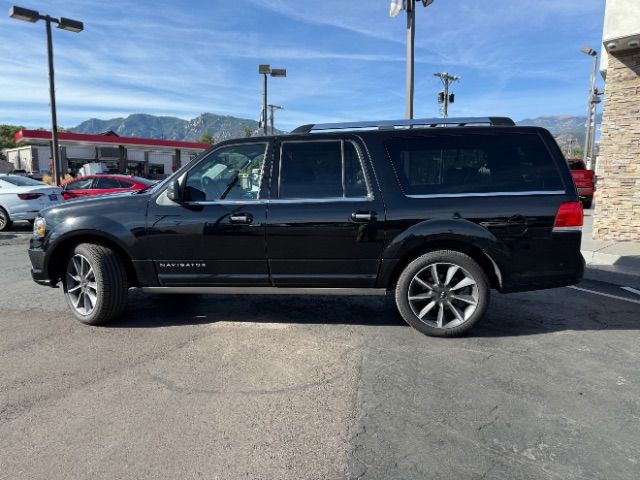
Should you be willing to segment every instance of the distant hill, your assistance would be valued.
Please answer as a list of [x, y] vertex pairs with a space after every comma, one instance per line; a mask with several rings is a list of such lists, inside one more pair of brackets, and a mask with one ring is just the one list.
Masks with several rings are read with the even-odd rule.
[[[92, 134], [105, 132], [110, 130], [121, 136], [166, 139], [170, 140], [199, 141], [205, 133], [209, 133], [213, 138], [217, 142], [231, 138], [245, 137], [247, 129], [255, 135], [258, 131], [258, 122], [254, 120], [244, 119], [228, 116], [223, 116], [210, 113], [204, 113], [193, 119], [189, 120], [167, 116], [157, 116], [146, 114], [132, 114], [125, 118], [120, 117], [106, 120], [94, 119], [89, 119], [70, 129], [71, 132]], [[282, 133], [279, 129], [276, 133]]]
[[[586, 116], [554, 115], [556, 116], [542, 116], [531, 119], [524, 119], [515, 123], [524, 126], [537, 126], [545, 128], [551, 132], [556, 138], [560, 146], [564, 148], [566, 144], [573, 141], [580, 147], [584, 146], [585, 136], [585, 130]], [[603, 115], [598, 114], [596, 120], [597, 124], [600, 124]]]

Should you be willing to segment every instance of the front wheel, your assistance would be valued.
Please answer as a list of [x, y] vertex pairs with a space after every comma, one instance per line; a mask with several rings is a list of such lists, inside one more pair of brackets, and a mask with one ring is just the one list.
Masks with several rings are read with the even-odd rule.
[[102, 324], [120, 315], [126, 306], [128, 290], [126, 270], [118, 254], [109, 248], [101, 245], [86, 243], [77, 245], [69, 255], [62, 283], [66, 300], [74, 316], [83, 323], [94, 325]]
[[483, 316], [488, 306], [490, 285], [486, 275], [481, 267], [470, 257], [458, 251], [440, 250], [427, 253], [413, 260], [403, 271], [398, 280], [395, 293], [396, 304], [400, 314], [407, 323], [426, 335], [440, 337], [451, 337], [463, 335]]

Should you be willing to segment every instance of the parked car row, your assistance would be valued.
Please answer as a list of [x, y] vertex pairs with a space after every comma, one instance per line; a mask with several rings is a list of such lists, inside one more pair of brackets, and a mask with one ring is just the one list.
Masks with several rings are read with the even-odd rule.
[[101, 195], [142, 190], [154, 184], [154, 181], [142, 178], [123, 175], [94, 175], [76, 178], [63, 183], [60, 187], [48, 185], [40, 181], [28, 177], [24, 175], [11, 173], [13, 174], [0, 174], [0, 231], [8, 230], [15, 221], [28, 221], [33, 222], [40, 210], [66, 200], [81, 198], [92, 195]]

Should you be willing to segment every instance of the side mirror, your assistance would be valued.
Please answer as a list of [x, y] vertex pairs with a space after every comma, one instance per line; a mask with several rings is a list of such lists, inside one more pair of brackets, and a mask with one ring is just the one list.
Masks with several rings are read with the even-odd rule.
[[181, 202], [180, 187], [178, 180], [177, 179], [172, 181], [169, 185], [167, 189], [167, 198], [168, 198], [173, 201], [179, 203]]

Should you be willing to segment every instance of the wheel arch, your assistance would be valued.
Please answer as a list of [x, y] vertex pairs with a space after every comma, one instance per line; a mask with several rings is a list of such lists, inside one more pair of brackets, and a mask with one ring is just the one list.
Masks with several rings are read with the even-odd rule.
[[129, 286], [139, 286], [137, 275], [131, 257], [124, 246], [115, 238], [101, 232], [91, 231], [78, 231], [60, 238], [52, 249], [50, 248], [47, 252], [48, 261], [46, 266], [48, 275], [52, 285], [54, 285], [61, 280], [64, 270], [66, 261], [73, 248], [82, 243], [91, 243], [101, 245], [110, 248], [119, 256], [122, 261], [126, 271]]

